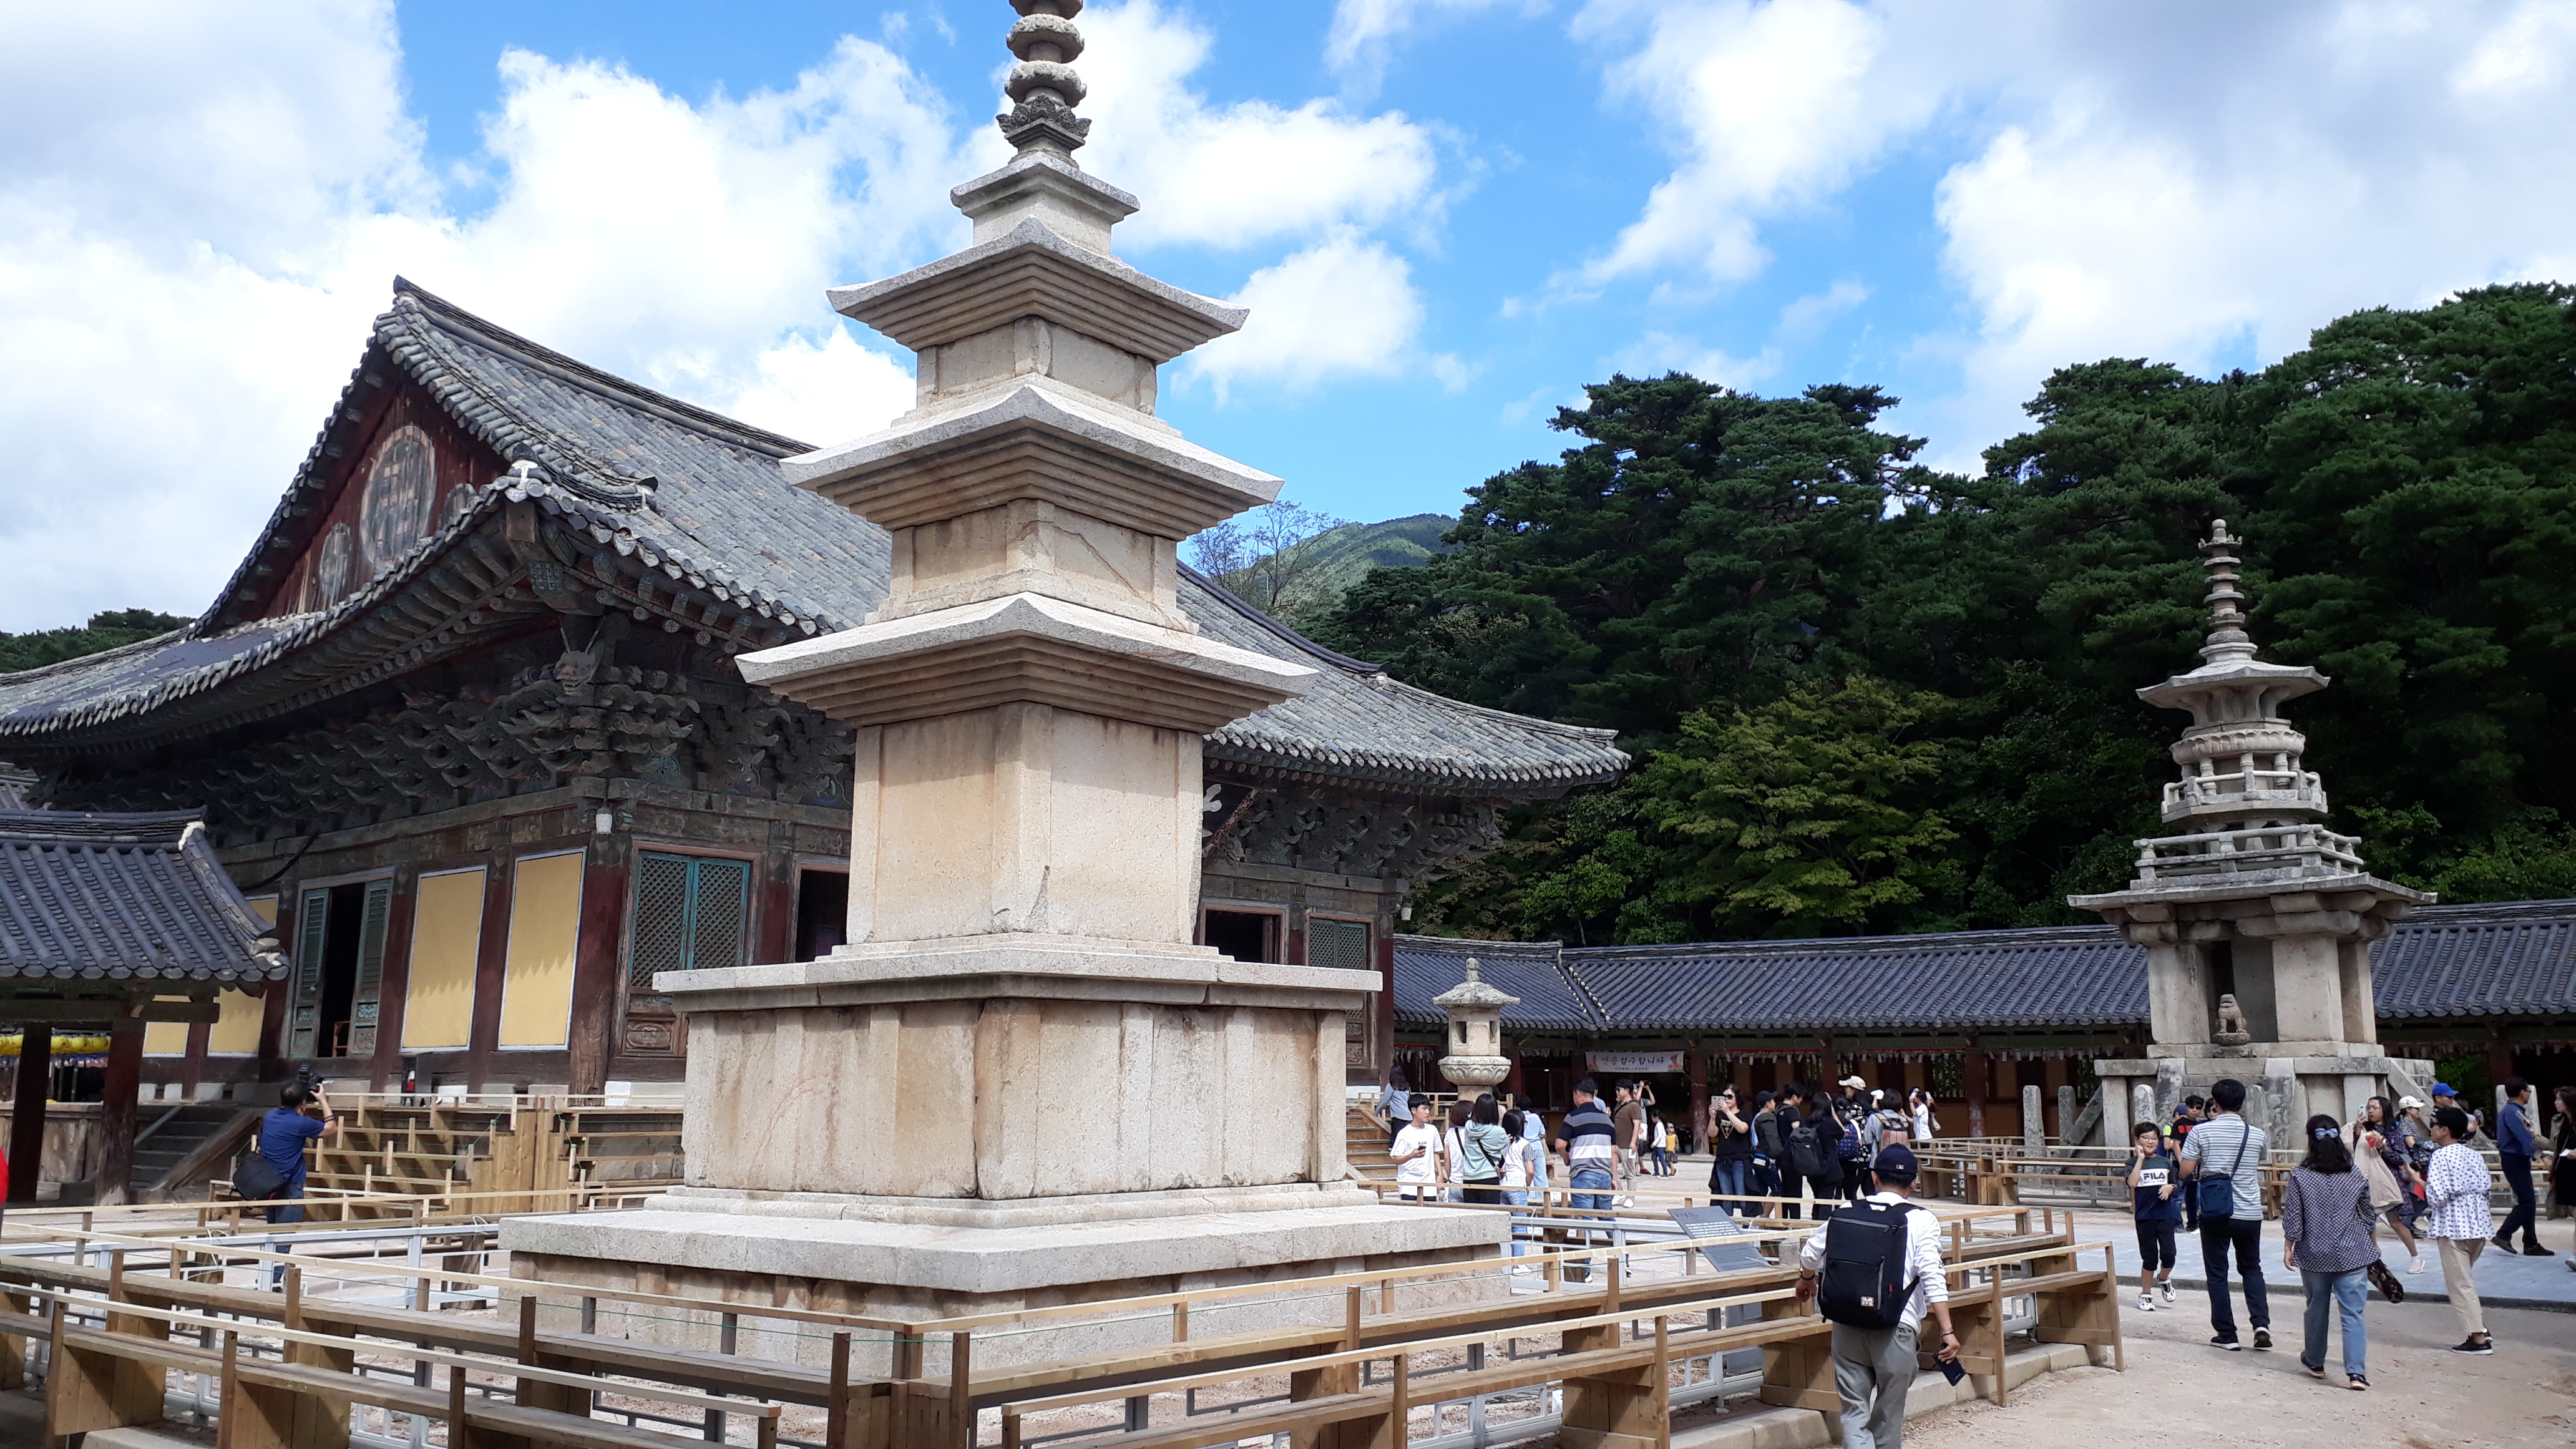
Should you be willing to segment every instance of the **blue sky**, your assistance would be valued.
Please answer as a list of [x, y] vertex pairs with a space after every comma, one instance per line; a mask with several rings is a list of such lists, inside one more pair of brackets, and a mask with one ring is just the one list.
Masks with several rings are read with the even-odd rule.
[[[1167, 369], [1163, 413], [1198, 441], [1287, 478], [1290, 498], [1350, 518], [1457, 509], [1464, 486], [1563, 443], [1544, 423], [1589, 380], [1674, 367], [1767, 394], [1825, 381], [1879, 382], [1908, 401], [1894, 419], [1957, 468], [2006, 435], [2051, 366], [2140, 354], [2208, 371], [2269, 361], [2353, 307], [2420, 304], [2493, 279], [2576, 276], [2576, 5], [2563, 0], [2101, 6], [2064, 0], [1347, 0], [1299, 5], [1127, 0], [1083, 12], [1095, 142], [1080, 159], [1145, 203], [1118, 235], [1121, 255], [1169, 281], [1253, 307], [1247, 330]], [[964, 239], [944, 190], [994, 162], [1005, 0], [919, 5], [277, 0], [254, 6], [127, 0], [0, 15], [0, 444], [18, 464], [0, 488], [0, 629], [41, 628], [129, 604], [194, 614], [229, 571], [307, 448], [396, 272], [594, 364], [823, 444], [873, 430], [906, 405], [908, 358], [828, 313], [821, 291], [928, 261]]]

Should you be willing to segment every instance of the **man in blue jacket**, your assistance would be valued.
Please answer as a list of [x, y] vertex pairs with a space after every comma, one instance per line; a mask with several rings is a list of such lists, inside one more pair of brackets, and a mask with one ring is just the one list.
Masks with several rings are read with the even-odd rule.
[[2502, 1083], [2505, 1100], [2498, 1117], [2495, 1134], [2501, 1168], [2515, 1203], [2493, 1240], [2504, 1253], [2516, 1252], [2510, 1241], [2519, 1227], [2525, 1245], [2518, 1251], [2529, 1256], [2555, 1256], [2536, 1237], [2536, 1210], [2532, 1161], [2537, 1152], [2536, 1134], [2531, 1115], [2532, 1090], [2527, 1080], [2516, 1075]]

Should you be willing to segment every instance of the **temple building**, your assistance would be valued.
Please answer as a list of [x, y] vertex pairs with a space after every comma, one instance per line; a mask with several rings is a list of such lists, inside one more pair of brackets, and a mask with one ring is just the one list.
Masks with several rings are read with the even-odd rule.
[[[311, 1059], [325, 1078], [379, 1087], [676, 1091], [688, 1043], [680, 1014], [650, 986], [656, 973], [814, 959], [843, 942], [851, 849], [852, 735], [819, 712], [743, 682], [734, 656], [856, 627], [884, 602], [892, 564], [885, 530], [781, 474], [808, 446], [653, 392], [546, 349], [398, 279], [392, 300], [285, 495], [212, 606], [186, 630], [0, 680], [0, 757], [36, 776], [12, 787], [61, 811], [200, 811], [218, 857], [293, 961], [286, 983], [220, 995], [218, 1020], [149, 1027], [143, 1091], [207, 1097]], [[1207, 638], [1313, 670], [1308, 690], [1206, 735], [1199, 939], [1239, 959], [1389, 970], [1400, 896], [1488, 847], [1501, 806], [1612, 778], [1626, 763], [1607, 733], [1477, 709], [1394, 682], [1374, 666], [1322, 649], [1181, 568], [1178, 611]], [[1391, 1059], [1394, 1025], [1381, 992], [1346, 1042], [1352, 1080], [1375, 1080]]]

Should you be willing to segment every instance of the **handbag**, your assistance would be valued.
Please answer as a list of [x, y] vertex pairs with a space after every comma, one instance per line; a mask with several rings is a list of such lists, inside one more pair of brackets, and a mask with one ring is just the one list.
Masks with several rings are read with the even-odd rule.
[[2366, 1276], [2371, 1285], [2379, 1290], [2385, 1300], [2393, 1304], [2399, 1304], [2405, 1302], [2405, 1289], [2383, 1261], [2374, 1260], [2365, 1268]]
[[2196, 1202], [2201, 1219], [2231, 1219], [2235, 1216], [2236, 1202], [2233, 1184], [2235, 1173], [2241, 1168], [2244, 1155], [2250, 1147], [2251, 1127], [2240, 1120], [2242, 1132], [2238, 1151], [2228, 1173], [2213, 1176], [2205, 1174], [2196, 1178]]
[[287, 1178], [263, 1156], [255, 1151], [244, 1156], [237, 1165], [231, 1181], [236, 1195], [244, 1201], [259, 1201], [273, 1198], [287, 1186]]

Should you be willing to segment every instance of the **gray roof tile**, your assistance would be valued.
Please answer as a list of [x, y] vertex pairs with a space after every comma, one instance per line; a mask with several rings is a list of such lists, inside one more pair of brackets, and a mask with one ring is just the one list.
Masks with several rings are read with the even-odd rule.
[[0, 978], [133, 979], [234, 983], [284, 978], [288, 964], [221, 866], [194, 813], [116, 814], [0, 810]]
[[[1603, 948], [1520, 945], [1411, 936], [1397, 937], [1395, 999], [1398, 1020], [1414, 1027], [1442, 1021], [1429, 999], [1462, 977], [1464, 957], [1476, 955], [1494, 980], [1498, 957], [1526, 979], [1545, 981], [1551, 964], [1566, 981], [1540, 1008], [1505, 1020], [1524, 1030], [1816, 1032], [1887, 1030], [2126, 1028], [2148, 1023], [2145, 952], [2107, 925], [1880, 937]], [[2372, 949], [2375, 1004], [2382, 1019], [2576, 1015], [2576, 900], [2419, 907]]]
[[[873, 524], [787, 481], [777, 463], [808, 446], [658, 394], [542, 348], [399, 280], [393, 307], [377, 319], [374, 344], [503, 458], [534, 465], [533, 475], [505, 477], [402, 564], [326, 611], [243, 623], [221, 604], [181, 634], [20, 675], [0, 675], [0, 735], [41, 747], [48, 735], [109, 720], [133, 721], [169, 703], [293, 660], [385, 606], [440, 551], [454, 547], [506, 499], [528, 497], [595, 548], [647, 559], [667, 575], [809, 634], [861, 623], [887, 590], [888, 537]], [[1470, 794], [1525, 796], [1615, 777], [1627, 760], [1601, 732], [1479, 709], [1389, 681], [1375, 666], [1323, 651], [1185, 570], [1183, 611], [1214, 637], [1320, 668], [1314, 690], [1212, 734], [1208, 757], [1253, 768]], [[327, 474], [336, 412], [249, 558], [266, 554], [268, 538], [307, 514], [297, 501]], [[248, 560], [221, 597], [230, 602], [248, 575]]]

